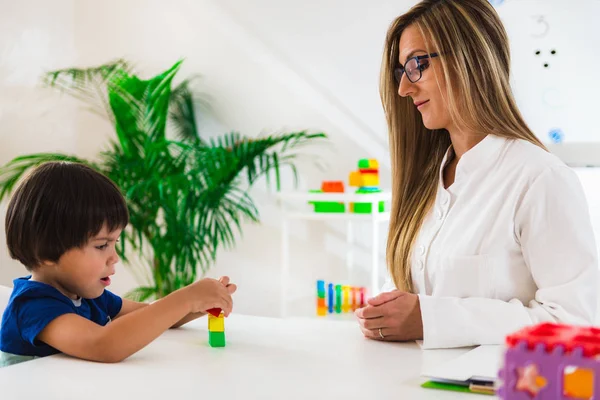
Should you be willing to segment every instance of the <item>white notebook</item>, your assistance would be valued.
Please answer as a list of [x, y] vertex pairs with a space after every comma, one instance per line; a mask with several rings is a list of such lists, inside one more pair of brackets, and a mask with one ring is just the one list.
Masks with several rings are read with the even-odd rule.
[[446, 363], [433, 367], [428, 370], [424, 371], [422, 375], [433, 381], [468, 385], [472, 381], [491, 382], [495, 382], [497, 378], [499, 369], [502, 367], [502, 362], [505, 349], [500, 345], [488, 345], [484, 346], [480, 346]]

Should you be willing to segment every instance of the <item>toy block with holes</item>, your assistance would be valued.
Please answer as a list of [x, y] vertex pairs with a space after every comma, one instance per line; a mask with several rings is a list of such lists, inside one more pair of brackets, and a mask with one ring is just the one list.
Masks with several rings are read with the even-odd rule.
[[[377, 159], [361, 159], [358, 163], [358, 170], [350, 173], [349, 180], [349, 186], [358, 187], [356, 193], [361, 194], [381, 193], [379, 177], [379, 165]], [[349, 204], [350, 213], [365, 214], [369, 214], [373, 212], [372, 208], [372, 203], [364, 202], [354, 202]], [[378, 205], [378, 212], [384, 212], [384, 203], [382, 200]]]
[[209, 343], [210, 347], [225, 347], [226, 343], [225, 339], [224, 318], [224, 313], [219, 309], [217, 316], [213, 315], [217, 312], [209, 312], [208, 319]]
[[366, 305], [365, 300], [365, 288], [329, 283], [328, 286], [327, 297], [325, 291], [325, 281], [317, 280], [317, 316], [325, 316], [329, 314], [337, 314], [353, 312], [358, 308], [362, 308]]
[[533, 398], [539, 400], [596, 399], [600, 398], [600, 329], [592, 327], [585, 327], [548, 323], [543, 323], [523, 329], [507, 337], [504, 365], [500, 372], [500, 387], [497, 395], [503, 400], [529, 400]]

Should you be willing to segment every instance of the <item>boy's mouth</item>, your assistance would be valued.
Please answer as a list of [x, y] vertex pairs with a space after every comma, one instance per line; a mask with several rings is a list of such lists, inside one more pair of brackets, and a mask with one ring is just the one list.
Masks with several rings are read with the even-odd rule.
[[101, 278], [101, 280], [105, 286], [106, 286], [110, 285], [111, 281], [110, 276], [106, 276], [108, 277]]

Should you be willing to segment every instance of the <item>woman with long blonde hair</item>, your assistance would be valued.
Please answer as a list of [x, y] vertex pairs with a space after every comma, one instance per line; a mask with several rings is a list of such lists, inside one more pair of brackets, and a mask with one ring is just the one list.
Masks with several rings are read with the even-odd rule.
[[370, 300], [369, 305], [356, 312], [364, 336], [379, 340], [401, 341], [423, 339], [424, 348], [452, 347], [502, 343], [505, 335], [526, 325], [544, 321], [591, 324], [596, 313], [598, 273], [597, 252], [586, 200], [576, 174], [548, 151], [527, 126], [516, 105], [509, 83], [510, 57], [507, 34], [496, 12], [487, 0], [423, 0], [392, 23], [387, 34], [381, 72], [380, 92], [388, 124], [392, 171], [393, 197], [387, 252], [388, 269], [391, 277], [383, 293]]

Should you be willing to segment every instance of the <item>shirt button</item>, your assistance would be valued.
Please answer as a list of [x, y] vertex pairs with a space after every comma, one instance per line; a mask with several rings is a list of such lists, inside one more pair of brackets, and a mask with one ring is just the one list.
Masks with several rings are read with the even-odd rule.
[[425, 246], [419, 246], [418, 251], [419, 249], [419, 254], [421, 255], [425, 255], [426, 250]]
[[424, 266], [424, 265], [423, 261], [419, 260], [417, 264], [417, 265], [419, 269], [419, 270], [423, 270]]
[[449, 199], [448, 195], [443, 195], [442, 200], [442, 204], [444, 205], [448, 203]]
[[443, 213], [442, 211], [438, 209], [436, 212], [436, 214], [437, 218], [441, 220], [443, 217]]

